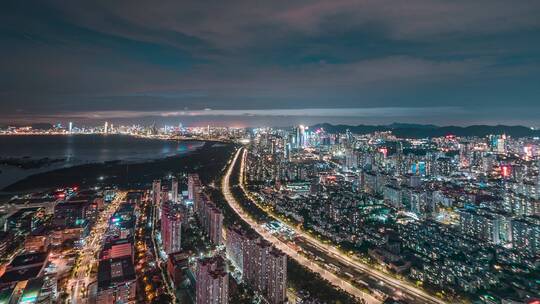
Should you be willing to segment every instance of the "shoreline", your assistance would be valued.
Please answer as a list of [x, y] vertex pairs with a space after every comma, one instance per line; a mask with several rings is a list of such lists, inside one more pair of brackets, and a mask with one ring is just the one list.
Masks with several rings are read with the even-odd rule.
[[[135, 136], [127, 134], [22, 134], [12, 135], [0, 134], [0, 140], [7, 145], [13, 142], [24, 146], [23, 153], [15, 154], [12, 148], [0, 154], [0, 161], [4, 160], [0, 165], [0, 192], [9, 187], [32, 176], [58, 170], [88, 165], [97, 166], [112, 162], [120, 162], [126, 165], [149, 162], [160, 159], [188, 154], [196, 151], [208, 143], [221, 143], [220, 141], [210, 140], [206, 141], [201, 139], [150, 137]], [[123, 147], [118, 155], [111, 154], [107, 157], [107, 152], [103, 155], [97, 155], [92, 153], [74, 154], [66, 154], [62, 149], [70, 150], [66, 143], [83, 143], [83, 147], [88, 142], [94, 141], [111, 143], [114, 151], [119, 147]], [[141, 145], [130, 146], [130, 142], [139, 143], [148, 143], [152, 146], [163, 146], [171, 148], [170, 152], [155, 153], [138, 149]], [[40, 150], [40, 145], [50, 143], [61, 144], [60, 149], [55, 149], [49, 153], [32, 152], [36, 149]], [[191, 146], [193, 149], [174, 151], [177, 145]], [[27, 165], [40, 163], [39, 167]], [[109, 143], [103, 147], [108, 150]], [[118, 140], [120, 146], [114, 144]], [[120, 144], [128, 142], [128, 146]], [[64, 161], [55, 161], [61, 159]]]
[[99, 184], [125, 186], [139, 186], [151, 182], [156, 178], [161, 178], [167, 174], [189, 173], [196, 171], [202, 171], [201, 179], [208, 178], [217, 168], [221, 169], [235, 145], [231, 143], [225, 143], [217, 141], [205, 141], [204, 145], [198, 149], [189, 153], [142, 161], [126, 162], [116, 160], [99, 163], [90, 163], [55, 169], [30, 175], [0, 189], [0, 195], [14, 194], [24, 192], [29, 192], [51, 188], [77, 185], [82, 186], [89, 186]]
[[107, 133], [109, 134], [101, 133], [75, 133], [73, 134], [59, 133], [0, 133], [0, 137], [9, 137], [32, 136], [64, 136], [68, 137], [73, 136], [122, 136], [138, 138], [143, 139], [160, 140], [173, 141], [187, 141], [210, 142], [214, 142], [224, 143], [226, 142], [216, 139], [209, 138], [209, 139], [194, 137], [188, 137], [174, 138], [158, 136], [139, 135], [135, 134], [117, 133]]

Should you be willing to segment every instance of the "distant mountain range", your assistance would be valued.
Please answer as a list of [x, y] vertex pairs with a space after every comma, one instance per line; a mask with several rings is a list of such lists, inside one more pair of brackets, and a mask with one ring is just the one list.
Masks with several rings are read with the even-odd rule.
[[335, 125], [324, 123], [311, 126], [312, 129], [322, 128], [329, 133], [344, 133], [348, 130], [353, 133], [358, 134], [366, 134], [381, 131], [391, 131], [395, 136], [405, 138], [413, 138], [436, 137], [449, 135], [462, 136], [476, 136], [481, 137], [492, 134], [506, 134], [515, 137], [540, 137], [540, 130], [534, 130], [530, 128], [522, 126], [512, 126], [498, 125], [494, 126], [484, 125], [474, 125], [465, 127], [453, 126], [443, 126], [399, 123], [395, 123], [388, 125], [373, 126], [371, 125], [359, 125], [355, 126], [347, 125]]

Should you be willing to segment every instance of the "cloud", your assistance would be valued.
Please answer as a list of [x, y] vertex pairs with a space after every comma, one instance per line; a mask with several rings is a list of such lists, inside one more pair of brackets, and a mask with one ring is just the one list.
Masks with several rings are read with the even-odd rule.
[[[540, 5], [538, 1], [526, 0], [510, 3], [505, 0], [454, 1], [422, 0], [399, 1], [385, 0], [281, 1], [234, 1], [216, 2], [186, 1], [162, 1], [158, 4], [146, 1], [108, 1], [102, 0], [85, 4], [75, 2], [53, 1], [57, 9], [61, 10], [71, 21], [96, 30], [137, 39], [166, 42], [176, 45], [179, 44], [167, 34], [178, 33], [220, 47], [239, 47], [259, 42], [270, 37], [282, 37], [295, 32], [314, 34], [332, 30], [373, 26], [393, 38], [399, 39], [429, 37], [459, 33], [465, 35], [539, 28]], [[261, 32], [267, 35], [260, 36]]]
[[[329, 18], [339, 16], [349, 27], [373, 24], [381, 27], [392, 37], [398, 39], [431, 37], [435, 35], [444, 35], [457, 33], [467, 35], [483, 33], [497, 33], [504, 31], [538, 28], [540, 24], [538, 17], [540, 13], [540, 4], [536, 1], [524, 1], [514, 2], [510, 5], [508, 1], [496, 0], [464, 1], [442, 1], [420, 0], [403, 1], [377, 0], [366, 0], [362, 1], [348, 0], [337, 0], [335, 1], [315, 1], [308, 4], [287, 10], [280, 14], [279, 18], [294, 28], [306, 31], [317, 31], [324, 30], [325, 22]], [[336, 18], [331, 21], [340, 20]]]
[[[486, 108], [469, 109], [457, 107], [386, 107], [382, 108], [314, 108], [292, 109], [252, 109], [191, 111], [187, 110], [171, 111], [101, 111], [75, 112], [33, 116], [32, 122], [61, 122], [75, 121], [77, 126], [86, 125], [99, 125], [107, 121], [114, 123], [114, 125], [139, 123], [146, 124], [154, 123], [175, 125], [181, 123], [187, 126], [204, 126], [208, 125], [219, 126], [251, 127], [260, 126], [281, 126], [285, 127], [300, 123], [307, 124], [314, 124], [322, 122], [353, 124], [387, 124], [395, 122], [414, 123], [433, 123], [440, 125], [498, 124], [502, 122], [512, 125], [526, 125], [538, 127], [538, 120], [534, 113], [537, 109], [527, 108], [525, 112], [517, 107], [507, 107], [503, 110]], [[28, 122], [28, 116], [12, 116], [8, 122]]]
[[[413, 108], [395, 107], [386, 107], [384, 108], [313, 108], [291, 109], [249, 109], [227, 110], [216, 110], [210, 109], [198, 110], [162, 111], [102, 111], [80, 112], [73, 112], [68, 114], [71, 119], [75, 119], [79, 118], [86, 119], [98, 119], [102, 120], [107, 119], [130, 118], [153, 117], [173, 117], [216, 116], [256, 116], [279, 117], [287, 116], [312, 117], [368, 117], [372, 116], [385, 117], [398, 117], [413, 116], [429, 114], [461, 114], [466, 113], [463, 109], [456, 107], [417, 107]], [[51, 115], [47, 117], [62, 118], [67, 114], [60, 114], [58, 115]]]
[[8, 114], [45, 116], [57, 113], [123, 113], [130, 117], [131, 113], [193, 111], [208, 108], [219, 110], [267, 109], [364, 108], [436, 108], [501, 107], [509, 103], [524, 107], [537, 103], [540, 66], [540, 2], [525, 0], [511, 3], [501, 0], [456, 1], [429, 0], [391, 1], [387, 0], [235, 1], [206, 2], [202, 1], [110, 1], [100, 0], [89, 2], [52, 0], [33, 3], [9, 0], [2, 3], [0, 13], [3, 23], [0, 29], [0, 63], [5, 73], [0, 74], [0, 98], [5, 118]]

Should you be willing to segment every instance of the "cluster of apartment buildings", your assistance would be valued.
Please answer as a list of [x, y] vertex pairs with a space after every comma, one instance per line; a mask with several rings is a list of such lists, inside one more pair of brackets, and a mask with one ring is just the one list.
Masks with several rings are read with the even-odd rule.
[[[314, 130], [298, 127], [292, 130], [274, 129], [258, 129], [249, 148], [246, 169], [247, 180], [264, 203], [272, 206], [276, 212], [337, 244], [367, 249], [367, 256], [391, 270], [403, 274], [414, 280], [453, 292], [476, 296], [475, 292], [488, 288], [495, 298], [510, 298], [534, 295], [539, 289], [522, 274], [534, 271], [540, 264], [540, 141], [536, 138], [515, 138], [504, 135], [477, 137], [397, 138], [390, 132], [377, 132], [369, 134], [354, 134], [350, 132], [331, 134], [322, 129]], [[511, 295], [501, 293], [493, 287], [504, 283]]]
[[227, 237], [226, 242], [226, 252], [233, 265], [240, 274], [244, 281], [267, 299], [269, 303], [274, 304], [286, 303], [287, 299], [286, 289], [287, 287], [287, 256], [268, 242], [262, 239], [253, 233], [249, 233], [239, 227], [235, 226], [227, 228], [226, 233]]

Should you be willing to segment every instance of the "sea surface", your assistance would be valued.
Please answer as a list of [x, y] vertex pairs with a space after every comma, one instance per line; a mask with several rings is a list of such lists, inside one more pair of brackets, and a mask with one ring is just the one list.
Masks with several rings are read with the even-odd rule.
[[0, 159], [13, 158], [20, 159], [22, 158], [36, 160], [47, 158], [52, 159], [62, 159], [62, 161], [47, 163], [39, 168], [23, 169], [10, 165], [0, 165], [0, 189], [30, 175], [66, 167], [90, 163], [101, 163], [109, 161], [140, 162], [189, 153], [202, 147], [205, 142], [197, 141], [175, 141], [141, 138], [123, 135], [35, 135], [30, 136], [0, 136]]

